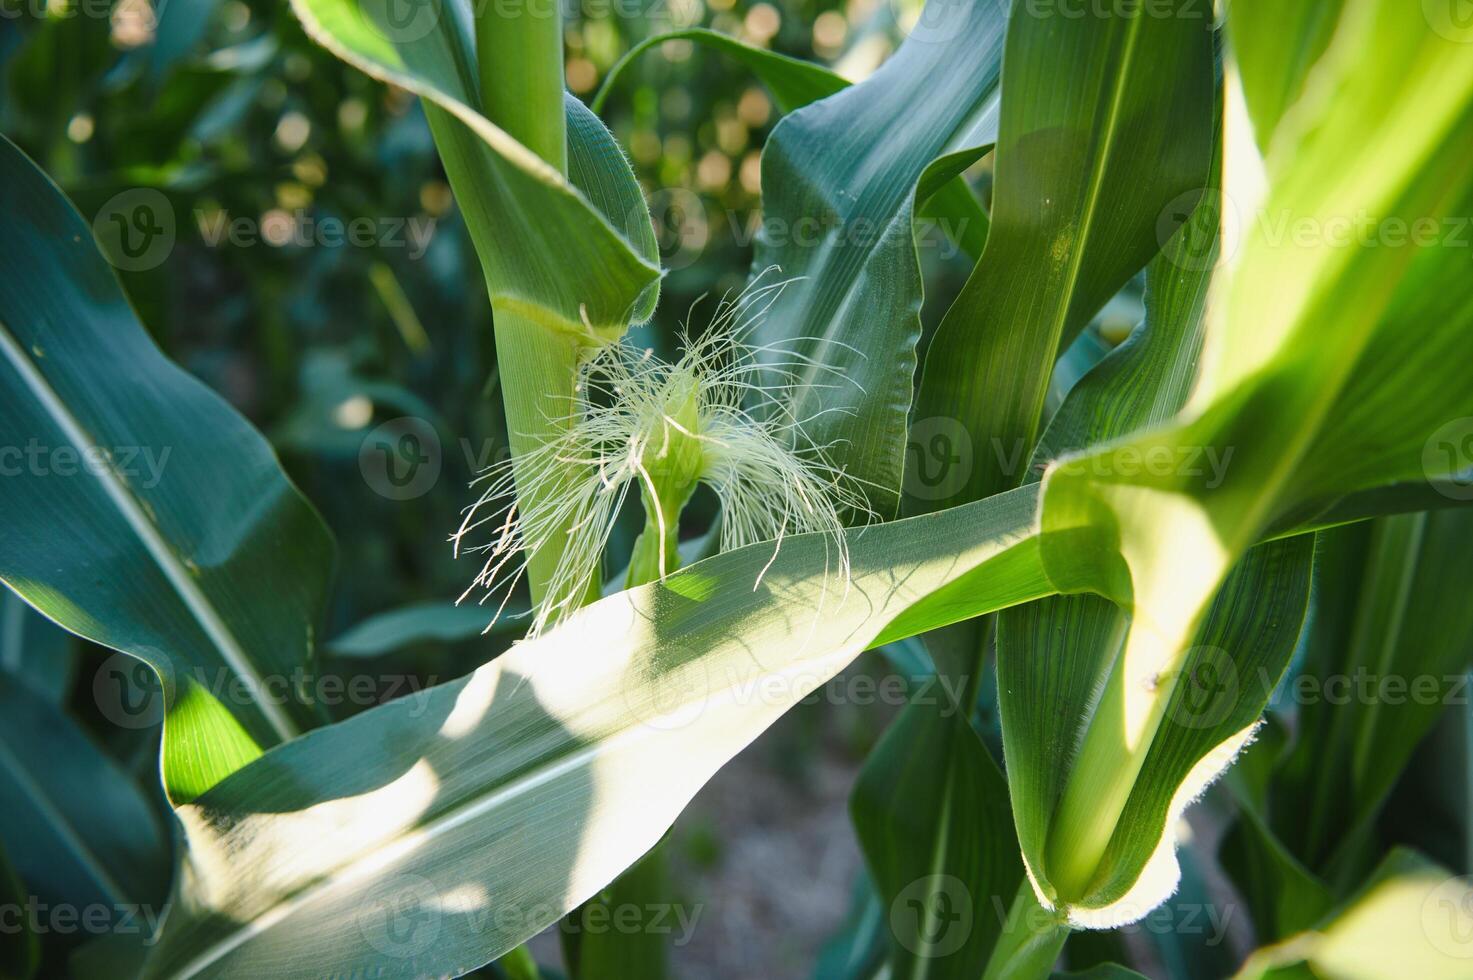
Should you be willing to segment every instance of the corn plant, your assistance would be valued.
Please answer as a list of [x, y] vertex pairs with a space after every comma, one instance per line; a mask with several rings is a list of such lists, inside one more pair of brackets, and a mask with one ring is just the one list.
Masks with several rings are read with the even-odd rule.
[[[0, 142], [0, 451], [38, 441], [95, 461], [78, 478], [0, 477], [0, 577], [8, 588], [0, 677], [0, 911], [38, 881], [68, 902], [167, 901], [162, 919], [68, 951], [81, 977], [539, 976], [526, 942], [581, 908], [670, 899], [660, 842], [697, 790], [782, 715], [869, 650], [918, 650], [929, 676], [865, 759], [850, 805], [867, 868], [856, 927], [838, 938], [842, 977], [1138, 977], [1120, 961], [1180, 976], [1466, 977], [1473, 959], [1468, 815], [1443, 849], [1392, 829], [1391, 804], [1431, 777], [1467, 793], [1468, 712], [1457, 695], [1473, 662], [1473, 613], [1463, 597], [1473, 536], [1473, 278], [1465, 232], [1473, 206], [1473, 36], [1454, 3], [929, 0], [895, 53], [859, 82], [700, 27], [648, 38], [618, 63], [589, 107], [564, 90], [563, 24], [556, 5], [291, 0], [307, 35], [353, 68], [419, 98], [485, 280], [511, 455], [463, 492], [464, 518], [445, 545], [468, 557], [464, 603], [478, 622], [525, 638], [465, 676], [334, 722], [290, 676], [314, 663], [335, 546], [316, 512], [245, 419], [155, 348], [78, 212], [14, 143]], [[766, 218], [816, 222], [817, 238], [761, 236], [746, 287], [689, 312], [678, 358], [666, 360], [626, 336], [660, 304], [661, 253], [641, 186], [599, 110], [642, 55], [671, 40], [744, 66], [784, 112], [760, 159]], [[73, 723], [43, 625], [30, 608], [160, 685], [164, 707], [142, 787]], [[1181, 944], [1120, 938], [1200, 884], [1209, 858], [1244, 914], [1235, 955], [1189, 962]], [[654, 978], [675, 969], [659, 935], [568, 934], [562, 950], [570, 978]], [[929, 321], [917, 226], [941, 218], [972, 266], [961, 292]], [[1424, 696], [1291, 701], [1299, 683], [1353, 677], [1431, 679]], [[106, 447], [170, 446], [171, 463], [150, 486], [130, 475]], [[1143, 290], [1143, 315], [1126, 337], [1103, 338], [1096, 316], [1116, 295]], [[41, 946], [26, 925], [0, 934], [0, 969], [33, 976]], [[1220, 847], [1183, 846], [1184, 812], [1210, 788]], [[613, 555], [613, 523], [637, 504], [644, 526], [628, 555]], [[701, 486], [720, 501], [716, 527], [692, 528], [687, 507]], [[238, 682], [232, 698], [199, 682], [206, 670]]]

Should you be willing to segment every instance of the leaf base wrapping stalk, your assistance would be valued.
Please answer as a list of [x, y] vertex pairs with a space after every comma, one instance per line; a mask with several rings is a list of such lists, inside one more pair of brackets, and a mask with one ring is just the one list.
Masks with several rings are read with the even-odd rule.
[[1045, 909], [1040, 905], [1030, 882], [1025, 878], [1020, 884], [997, 942], [988, 961], [983, 980], [1031, 980], [1049, 977], [1070, 932], [1068, 924], [1057, 911]]

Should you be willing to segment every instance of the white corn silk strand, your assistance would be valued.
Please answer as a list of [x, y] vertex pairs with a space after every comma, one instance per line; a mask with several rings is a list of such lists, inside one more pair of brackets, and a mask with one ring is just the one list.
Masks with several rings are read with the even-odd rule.
[[[544, 603], [533, 611], [530, 635], [536, 635], [571, 612], [593, 585], [616, 518], [632, 486], [638, 486], [657, 538], [660, 577], [670, 569], [665, 554], [674, 550], [679, 512], [697, 482], [711, 486], [721, 503], [721, 550], [772, 541], [775, 555], [786, 535], [817, 531], [832, 536], [842, 577], [848, 580], [848, 557], [842, 533], [844, 516], [870, 515], [862, 488], [827, 456], [832, 447], [813, 444], [802, 431], [814, 416], [796, 418], [790, 407], [799, 402], [799, 369], [814, 367], [810, 359], [793, 351], [748, 345], [745, 341], [787, 282], [763, 283], [765, 273], [740, 295], [720, 301], [711, 325], [696, 338], [687, 323], [682, 333], [683, 356], [672, 364], [622, 342], [602, 349], [581, 369], [574, 424], [561, 435], [518, 460], [518, 470], [528, 481], [560, 481], [554, 493], [538, 494], [534, 508], [518, 510], [511, 460], [496, 463], [474, 481], [482, 490], [452, 538], [456, 549], [485, 555], [484, 564], [461, 600], [480, 590], [483, 603], [496, 602], [495, 622], [524, 572], [526, 557], [566, 533]], [[820, 377], [834, 373], [820, 365]]]

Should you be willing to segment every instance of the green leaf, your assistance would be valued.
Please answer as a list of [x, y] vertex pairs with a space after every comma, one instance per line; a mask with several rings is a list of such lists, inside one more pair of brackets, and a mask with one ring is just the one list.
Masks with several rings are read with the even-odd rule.
[[652, 904], [678, 908], [671, 898], [667, 870], [666, 844], [662, 841], [588, 902], [573, 913], [561, 926], [564, 931], [575, 928], [581, 931], [563, 938], [566, 951], [570, 937], [576, 948], [576, 968], [571, 972], [581, 980], [624, 980], [633, 976], [645, 980], [662, 980], [670, 975], [667, 949], [668, 935], [655, 929], [595, 928], [591, 924], [618, 922], [628, 909], [650, 910]]
[[[997, 645], [1000, 702], [1014, 811], [1027, 860], [1046, 881], [1044, 845], [1095, 696], [1114, 668], [1126, 622], [1121, 609], [1097, 595], [1051, 597], [1001, 615]], [[1169, 418], [1185, 400], [1202, 341], [1204, 311], [1211, 261], [1194, 271], [1183, 271], [1162, 255], [1147, 269], [1146, 320], [1127, 340], [1108, 354], [1072, 388], [1042, 436], [1030, 472], [1053, 459]], [[1210, 207], [1199, 206], [1168, 248], [1183, 249], [1187, 241], [1216, 242], [1216, 216]], [[1210, 243], [1206, 255], [1216, 254]]]
[[[668, 40], [688, 40], [727, 54], [746, 66], [768, 87], [780, 112], [788, 113], [848, 88], [851, 82], [829, 69], [744, 43], [711, 30], [700, 28], [667, 32], [645, 39], [620, 58], [610, 71], [591, 105], [597, 113], [624, 70], [645, 52]], [[961, 176], [955, 176], [978, 157], [978, 147], [968, 147], [933, 163], [921, 180], [918, 215], [934, 220], [973, 257], [980, 256], [990, 224], [987, 213]]]
[[1247, 740], [1294, 648], [1308, 600], [1312, 540], [1301, 537], [1260, 546], [1230, 574], [1188, 647], [1179, 678], [1157, 678], [1157, 687], [1171, 689], [1161, 726], [1124, 786], [1126, 797], [1101, 858], [1086, 880], [1072, 879], [1068, 861], [1077, 833], [1065, 816], [1076, 779], [1089, 789], [1078, 798], [1099, 800], [1104, 808], [1117, 788], [1099, 781], [1116, 774], [1078, 749], [1089, 726], [1123, 729], [1126, 708], [1111, 698], [1106, 679], [1123, 668], [1114, 656], [1124, 635], [1123, 623], [1112, 631], [1117, 643], [1079, 647], [1070, 642], [1073, 631], [1096, 638], [1106, 631], [1093, 619], [1119, 615], [1097, 598], [1066, 607], [1076, 619], [1061, 619], [1049, 603], [1035, 603], [1001, 622], [999, 648], [999, 681], [1008, 771], [1020, 841], [1033, 878], [1051, 904], [1067, 904], [1075, 923], [1093, 928], [1140, 919], [1174, 890], [1179, 873], [1174, 853], [1176, 820], [1182, 810], [1228, 763]]
[[1327, 0], [1317, 3], [1288, 5], [1268, 0], [1236, 0], [1229, 9], [1231, 31], [1247, 107], [1253, 122], [1259, 146], [1267, 153], [1281, 119], [1302, 94], [1308, 76], [1327, 46], [1344, 7], [1344, 0]]
[[1375, 873], [1356, 895], [1317, 924], [1315, 928], [1255, 952], [1237, 975], [1238, 980], [1300, 976], [1333, 977], [1413, 977], [1436, 980], [1466, 977], [1473, 954], [1473, 892], [1465, 879], [1454, 876], [1414, 852], [1398, 848], [1387, 855]]
[[1310, 927], [1332, 907], [1333, 896], [1329, 888], [1298, 860], [1274, 834], [1256, 808], [1244, 805], [1240, 811], [1239, 820], [1224, 838], [1220, 858], [1224, 868], [1244, 895], [1260, 940], [1273, 941]]
[[71, 635], [31, 609], [20, 597], [7, 589], [0, 588], [0, 673], [8, 673], [22, 680], [28, 687], [54, 704], [63, 703], [70, 688], [76, 667], [75, 650]]
[[599, 114], [609, 94], [626, 69], [644, 53], [671, 40], [689, 40], [730, 56], [756, 74], [770, 90], [780, 112], [787, 113], [838, 92], [851, 83], [827, 68], [762, 48], [753, 47], [726, 35], [703, 27], [660, 33], [645, 39], [625, 53], [612, 67], [589, 106]]
[[0, 796], [7, 802], [0, 810], [0, 837], [17, 870], [34, 894], [49, 902], [106, 906], [114, 918], [126, 912], [125, 906], [158, 903], [166, 892], [169, 870], [169, 840], [141, 788], [67, 716], [16, 680], [0, 674]]
[[[654, 308], [659, 274], [652, 229], [648, 238], [625, 237], [636, 224], [626, 204], [639, 196], [631, 172], [608, 174], [592, 187], [577, 187], [481, 114], [471, 19], [465, 4], [456, 0], [416, 5], [407, 23], [398, 24], [380, 4], [361, 5], [351, 0], [294, 0], [292, 7], [311, 37], [338, 57], [371, 76], [420, 95], [453, 189], [484, 268], [493, 306], [572, 337], [603, 343], [622, 335], [631, 318], [642, 319]], [[575, 109], [569, 127], [570, 141], [595, 132]], [[595, 200], [604, 178], [622, 180], [626, 186]], [[607, 147], [592, 149], [597, 159], [611, 160]], [[577, 269], [577, 276], [558, 274], [562, 269]], [[602, 209], [618, 200], [613, 214]]]
[[1357, 851], [1412, 753], [1463, 684], [1462, 675], [1473, 663], [1473, 614], [1460, 583], [1473, 542], [1473, 511], [1465, 509], [1398, 517], [1332, 532], [1333, 565], [1317, 592], [1316, 612], [1301, 682], [1295, 689], [1306, 693], [1298, 713], [1299, 738], [1274, 778], [1271, 794], [1275, 826], [1301, 860], [1340, 883], [1352, 879]]
[[[1198, 640], [1194, 639], [1226, 575], [1276, 520], [1328, 495], [1459, 472], [1457, 459], [1427, 460], [1423, 449], [1447, 419], [1473, 412], [1473, 390], [1452, 380], [1453, 366], [1473, 358], [1470, 289], [1463, 250], [1395, 248], [1334, 239], [1335, 220], [1358, 212], [1431, 218], [1467, 213], [1473, 188], [1459, 138], [1473, 115], [1473, 64], [1458, 47], [1433, 33], [1419, 10], [1388, 0], [1351, 1], [1315, 74], [1316, 102], [1301, 104], [1282, 122], [1266, 167], [1267, 189], [1262, 215], [1309, 222], [1323, 233], [1312, 241], [1276, 235], [1270, 220], [1256, 220], [1229, 265], [1208, 323], [1202, 373], [1179, 422], [1054, 465], [1045, 479], [1042, 540], [1046, 564], [1057, 557], [1080, 566], [1079, 551], [1095, 552], [1094, 576], [1075, 583], [1053, 574], [1062, 589], [1107, 594], [1132, 611], [1132, 627], [1075, 765], [1082, 775], [1064, 798], [1058, 847], [1098, 899], [1118, 892], [1106, 882], [1124, 869], [1088, 871], [1127, 829], [1124, 794], [1142, 768]], [[1241, 207], [1252, 207], [1254, 142], [1243, 132], [1241, 104], [1230, 97], [1226, 115], [1226, 194]], [[1232, 466], [1213, 487], [1202, 470], [1175, 464], [1182, 452], [1233, 448]]]
[[164, 750], [164, 780], [173, 799], [189, 799], [268, 746], [298, 733], [315, 719], [291, 678], [306, 668], [332, 562], [333, 543], [315, 512], [285, 477], [265, 440], [216, 394], [164, 358], [140, 325], [92, 239], [92, 231], [51, 182], [8, 141], [0, 141], [0, 204], [9, 218], [0, 229], [6, 274], [0, 278], [0, 446], [35, 448], [19, 476], [0, 481], [0, 579], [41, 613], [80, 636], [144, 660], [163, 679], [169, 721]]
[[874, 510], [893, 514], [898, 503], [919, 336], [922, 286], [913, 232], [915, 202], [949, 179], [995, 140], [996, 95], [1006, 17], [990, 0], [933, 0], [926, 10], [935, 30], [918, 30], [867, 80], [789, 114], [776, 126], [763, 152], [764, 221], [753, 268], [780, 267], [783, 277], [796, 277], [770, 307], [758, 332], [761, 339], [815, 360], [800, 380], [821, 385], [804, 389], [794, 409], [799, 418], [811, 418], [804, 431], [819, 444], [833, 444], [833, 458], [864, 484]]
[[[415, 644], [431, 641], [452, 643], [471, 639], [487, 631], [491, 612], [479, 605], [429, 601], [409, 605], [370, 617], [327, 643], [327, 649], [336, 656], [354, 658], [378, 657]], [[491, 631], [500, 634], [518, 630], [520, 625], [512, 609], [491, 625]]]
[[595, 893], [657, 842], [692, 795], [720, 766], [795, 703], [869, 647], [1046, 593], [1033, 534], [1036, 491], [1029, 488], [945, 513], [848, 532], [852, 576], [847, 588], [832, 570], [832, 539], [809, 535], [787, 539], [775, 559], [771, 545], [755, 545], [703, 561], [660, 582], [604, 598], [538, 640], [523, 643], [468, 677], [374, 709], [278, 748], [177, 812], [188, 833], [189, 861], [165, 935], [155, 948], [149, 976], [240, 975], [268, 967], [275, 977], [309, 976], [370, 966], [392, 977], [463, 972], [505, 953]]
[[1171, 4], [1173, 15], [1074, 16], [1015, 11], [1007, 41], [990, 236], [981, 260], [930, 344], [915, 413], [921, 425], [939, 420], [965, 437], [971, 450], [958, 479], [909, 500], [916, 510], [934, 510], [987, 496], [1023, 482], [1021, 464], [1033, 450], [1052, 366], [1061, 350], [1118, 289], [1160, 249], [1162, 215], [1173, 203], [1185, 219], [1195, 206], [1211, 165], [1213, 63], [1209, 22], [1190, 14], [1187, 2]]
[[867, 759], [851, 800], [851, 816], [888, 920], [891, 942], [890, 968], [893, 976], [964, 977], [973, 980], [982, 973], [1003, 925], [998, 911], [1007, 909], [1022, 879], [1022, 867], [1012, 826], [1004, 777], [967, 719], [967, 713], [935, 679], [919, 690]]

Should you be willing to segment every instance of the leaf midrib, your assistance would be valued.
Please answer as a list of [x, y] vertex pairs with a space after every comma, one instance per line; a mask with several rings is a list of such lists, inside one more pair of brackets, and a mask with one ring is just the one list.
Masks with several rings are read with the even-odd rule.
[[[151, 521], [111, 465], [111, 457], [91, 439], [49, 382], [25, 353], [8, 324], [0, 320], [0, 349], [51, 420], [56, 424], [67, 440], [87, 458], [88, 453], [107, 461], [108, 465], [90, 468], [108, 497], [143, 544], [190, 613], [228, 667], [240, 676], [254, 681], [257, 692], [266, 690], [265, 679], [178, 556]], [[257, 698], [253, 702], [283, 742], [299, 734], [300, 730], [282, 708], [266, 699]]]

